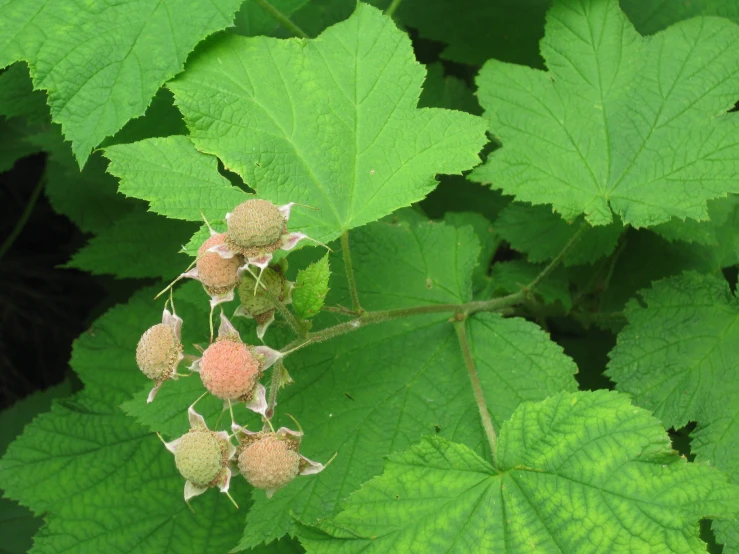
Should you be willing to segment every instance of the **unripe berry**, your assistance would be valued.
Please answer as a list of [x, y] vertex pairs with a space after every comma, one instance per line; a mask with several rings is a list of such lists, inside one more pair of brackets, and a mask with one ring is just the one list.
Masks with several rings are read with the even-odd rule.
[[153, 326], [144, 333], [137, 346], [136, 353], [136, 360], [140, 369], [147, 377], [156, 381], [162, 381], [171, 375], [181, 359], [182, 346], [172, 326], [162, 323]]
[[198, 277], [209, 294], [214, 295], [222, 295], [233, 289], [238, 281], [238, 269], [243, 262], [239, 255], [228, 258], [224, 258], [216, 252], [207, 252], [211, 247], [223, 244], [226, 239], [226, 232], [210, 236], [201, 246], [198, 251], [198, 259], [196, 263]]
[[[256, 283], [255, 278], [246, 272], [243, 276], [238, 288], [238, 292], [243, 314], [240, 314], [255, 318], [259, 322], [260, 316], [265, 315], [269, 315], [274, 309], [272, 302], [265, 292], [261, 285], [255, 289]], [[260, 280], [270, 294], [280, 301], [284, 300], [284, 277], [279, 273], [271, 268], [266, 268], [262, 273]]]
[[261, 373], [261, 365], [248, 346], [238, 340], [222, 338], [209, 346], [205, 351], [200, 362], [200, 374], [204, 385], [209, 392], [215, 396], [224, 400], [230, 400], [245, 399], [249, 397], [258, 381]]
[[181, 438], [175, 450], [175, 463], [178, 470], [185, 479], [200, 487], [211, 486], [217, 479], [228, 462], [227, 451], [223, 442], [214, 432], [206, 429], [193, 429]]
[[264, 250], [270, 252], [279, 248], [282, 235], [286, 232], [286, 220], [276, 205], [265, 200], [253, 199], [242, 203], [233, 210], [228, 217], [228, 223], [227, 240], [232, 247], [246, 255]]
[[247, 446], [240, 452], [238, 459], [238, 466], [240, 471], [250, 484], [256, 488], [272, 491], [279, 489], [293, 481], [299, 472], [301, 459], [294, 442], [279, 438], [274, 432], [265, 435]]

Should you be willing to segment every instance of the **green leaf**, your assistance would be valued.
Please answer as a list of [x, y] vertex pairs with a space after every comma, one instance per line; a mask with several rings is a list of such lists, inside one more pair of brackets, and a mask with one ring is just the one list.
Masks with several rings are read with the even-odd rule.
[[[267, 10], [254, 0], [245, 0], [239, 10], [236, 14], [234, 22], [234, 32], [245, 36], [274, 35], [280, 31], [285, 32], [285, 30]], [[295, 12], [307, 4], [309, 4], [309, 0], [270, 0], [270, 4], [281, 13], [288, 17]]]
[[677, 240], [711, 247], [715, 255], [717, 267], [728, 267], [739, 263], [739, 209], [739, 196], [733, 194], [727, 198], [708, 201], [709, 221], [698, 222], [691, 220], [682, 221], [673, 219], [657, 226], [652, 229], [672, 242]]
[[423, 86], [423, 90], [418, 102], [418, 107], [429, 107], [444, 108], [463, 111], [476, 115], [482, 115], [482, 110], [472, 91], [463, 80], [451, 75], [445, 75], [443, 65], [439, 62], [427, 65], [427, 76]]
[[[60, 398], [70, 395], [73, 389], [70, 380], [66, 380], [61, 383], [22, 399], [0, 413], [0, 456], [4, 453], [11, 442], [36, 415], [49, 409], [53, 399]], [[4, 537], [1, 551], [5, 554], [23, 554], [29, 551], [32, 545], [32, 537], [43, 523], [41, 518], [37, 518], [27, 509], [8, 499], [0, 498], [0, 536]]]
[[441, 52], [441, 57], [457, 62], [473, 65], [480, 65], [490, 58], [499, 59], [514, 63], [542, 66], [537, 44], [543, 33], [544, 14], [551, 1], [547, 0], [459, 0], [452, 2], [441, 0], [403, 0], [396, 15], [404, 25], [418, 30], [421, 37], [444, 42], [449, 45]]
[[[600, 292], [600, 308], [604, 311], [615, 311], [622, 310], [628, 301], [635, 296], [639, 290], [650, 286], [654, 281], [689, 270], [710, 274], [720, 271], [713, 248], [676, 241], [670, 242], [648, 230], [637, 231], [631, 228], [624, 238], [625, 248], [609, 260], [603, 271], [603, 279], [598, 286]], [[587, 274], [585, 279], [592, 280], [592, 274]]]
[[[698, 460], [706, 461], [725, 471], [733, 483], [739, 484], [739, 426], [736, 413], [739, 402], [739, 369], [736, 353], [739, 348], [739, 303], [722, 277], [688, 273], [661, 281], [641, 293], [642, 303], [635, 300], [629, 303], [626, 312], [629, 324], [619, 333], [617, 345], [611, 353], [607, 374], [617, 383], [618, 389], [630, 393], [637, 404], [651, 410], [668, 426], [681, 427], [691, 421], [698, 421], [698, 427], [693, 439], [692, 450]], [[721, 525], [716, 533], [721, 543], [729, 537], [739, 538], [739, 525], [735, 522], [728, 529]], [[729, 545], [732, 553], [739, 551], [739, 543], [731, 541]]]
[[118, 132], [114, 136], [104, 140], [101, 144], [101, 148], [106, 148], [112, 145], [130, 143], [154, 137], [163, 137], [175, 135], [187, 135], [187, 129], [180, 113], [174, 105], [174, 99], [169, 89], [161, 88], [156, 94], [142, 116], [131, 120]]
[[620, 10], [616, 0], [562, 0], [549, 13], [541, 47], [549, 72], [493, 61], [486, 62], [478, 78], [478, 94], [493, 132], [504, 146], [491, 154], [486, 164], [471, 174], [474, 181], [488, 182], [523, 201], [550, 204], [568, 220], [582, 214], [595, 226], [610, 223], [614, 213], [635, 227], [656, 225], [672, 218], [707, 219], [706, 201], [739, 190], [738, 182], [725, 176], [739, 172], [739, 147], [736, 114], [725, 113], [735, 104], [739, 82], [739, 26], [726, 20], [711, 18], [689, 20], [647, 39], [641, 38]]
[[0, 74], [0, 115], [7, 117], [25, 117], [30, 123], [42, 123], [47, 121], [49, 117], [49, 110], [46, 104], [46, 96], [42, 91], [33, 91], [33, 85], [29, 73], [28, 66], [22, 63], [15, 63]]
[[473, 294], [476, 295], [481, 293], [488, 288], [490, 279], [488, 275], [491, 262], [502, 241], [500, 236], [495, 230], [491, 222], [480, 214], [475, 212], [447, 212], [444, 216], [444, 221], [456, 227], [460, 227], [466, 225], [470, 225], [475, 231], [477, 237], [481, 245], [481, 249], [478, 263], [474, 269], [472, 277], [473, 283]]
[[[515, 249], [526, 254], [530, 262], [537, 263], [554, 259], [583, 224], [583, 218], [579, 217], [570, 224], [546, 206], [538, 206], [522, 203], [512, 203], [501, 212], [495, 223], [496, 232]], [[597, 227], [589, 227], [572, 250], [566, 254], [563, 263], [567, 266], [582, 264], [590, 264], [612, 253], [623, 230], [621, 223], [617, 221], [609, 225]]]
[[424, 67], [415, 60], [409, 37], [375, 9], [360, 3], [351, 18], [330, 28], [313, 41], [227, 36], [210, 42], [190, 60], [187, 71], [170, 84], [198, 150], [218, 156], [227, 168], [237, 173], [263, 197], [278, 204], [298, 202], [318, 209], [295, 208], [290, 226], [324, 243], [338, 237], [343, 231], [374, 221], [427, 195], [437, 185], [433, 177], [439, 173], [459, 173], [479, 163], [478, 153], [486, 142], [484, 120], [468, 114], [449, 110], [416, 108], [425, 75]]
[[105, 155], [110, 161], [109, 172], [120, 179], [119, 191], [125, 195], [149, 201], [152, 211], [171, 218], [202, 222], [202, 214], [213, 220], [223, 219], [232, 208], [249, 198], [246, 193], [234, 186], [219, 173], [217, 161], [214, 157], [199, 153], [188, 138], [179, 135], [163, 138], [153, 138], [134, 143], [111, 146], [105, 149]]
[[[522, 260], [515, 260], [506, 262], [499, 262], [493, 265], [489, 289], [496, 294], [510, 294], [519, 292], [535, 280], [544, 268], [543, 265], [530, 264]], [[566, 274], [560, 269], [554, 272], [536, 288], [536, 294], [549, 305], [559, 301], [567, 312], [572, 308], [572, 297], [569, 290], [569, 284]]]
[[496, 470], [467, 447], [437, 438], [427, 438], [409, 451], [389, 457], [384, 474], [370, 481], [348, 499], [345, 510], [329, 522], [319, 524], [325, 532], [306, 530], [300, 540], [309, 552], [331, 553], [419, 552], [522, 553], [531, 551], [576, 553], [705, 552], [705, 545], [699, 538], [698, 519], [708, 516], [731, 517], [739, 508], [739, 488], [728, 484], [721, 472], [705, 465], [688, 463], [673, 451], [663, 427], [647, 411], [633, 407], [625, 395], [604, 391], [557, 395], [542, 402], [522, 404], [501, 429]]
[[143, 0], [105, 5], [81, 4], [72, 0], [6, 0], [0, 9], [0, 68], [19, 60], [28, 61], [35, 88], [47, 90], [53, 120], [61, 125], [79, 163], [83, 165], [90, 153], [105, 137], [113, 135], [130, 119], [142, 115], [159, 87], [182, 70], [188, 54], [203, 38], [230, 25], [242, 0]]
[[10, 120], [0, 116], [0, 173], [10, 170], [17, 161], [38, 151], [38, 148], [27, 140], [30, 133], [28, 124], [22, 118], [14, 118]]
[[[460, 349], [447, 312], [398, 320], [364, 328], [293, 354], [284, 362], [296, 382], [279, 393], [276, 424], [294, 425], [285, 413], [295, 417], [306, 432], [301, 452], [313, 460], [325, 461], [338, 451], [337, 457], [324, 472], [311, 478], [299, 479], [267, 500], [263, 492], [255, 492], [255, 507], [249, 512], [241, 547], [247, 548], [295, 530], [291, 513], [307, 523], [336, 511], [341, 500], [364, 481], [382, 470], [382, 456], [410, 447], [424, 435], [435, 432], [444, 437], [465, 443], [485, 457], [486, 442]], [[363, 307], [371, 311], [424, 304], [465, 302], [471, 300], [471, 271], [480, 253], [471, 227], [454, 228], [437, 222], [411, 226], [378, 223], [352, 232], [352, 251], [356, 279]], [[539, 400], [562, 390], [575, 390], [574, 365], [538, 326], [520, 319], [506, 319], [494, 314], [476, 314], [469, 323], [468, 336], [494, 423], [499, 426], [523, 400]], [[329, 304], [350, 305], [344, 277], [336, 271], [332, 276]], [[316, 323], [335, 321], [333, 313], [317, 317]], [[341, 259], [337, 252], [331, 264], [340, 267]]]
[[[75, 165], [69, 166], [66, 162], [70, 159], [63, 153], [64, 144], [59, 144], [61, 152], [52, 153], [47, 163], [45, 176], [46, 180], [45, 192], [54, 211], [68, 217], [84, 232], [99, 233], [109, 228], [120, 218], [131, 212], [135, 205], [116, 192], [116, 180], [106, 172], [107, 162], [97, 153], [92, 155], [81, 173]], [[44, 137], [48, 141], [58, 141], [60, 137]]]
[[725, 17], [739, 24], [739, 5], [721, 0], [692, 0], [688, 2], [665, 0], [620, 0], [623, 8], [638, 30], [643, 34], [652, 34], [662, 30], [679, 21], [702, 15]]
[[442, 176], [438, 187], [425, 199], [419, 205], [430, 218], [443, 218], [446, 212], [478, 212], [491, 221], [495, 221], [500, 213], [513, 199], [509, 196], [504, 196], [498, 191], [469, 181], [462, 176]]
[[186, 257], [179, 254], [180, 247], [189, 240], [196, 228], [193, 223], [178, 221], [169, 222], [164, 218], [151, 213], [135, 211], [121, 217], [110, 227], [103, 230], [72, 257], [66, 266], [88, 271], [95, 275], [109, 274], [121, 278], [149, 278], [158, 277], [170, 279], [184, 272], [189, 261]]
[[292, 294], [293, 308], [297, 316], [303, 319], [313, 317], [319, 313], [325, 301], [326, 296], [329, 290], [329, 282], [330, 272], [328, 255], [327, 255], [304, 269], [299, 271]]
[[[161, 307], [151, 302], [155, 289], [144, 289], [127, 304], [116, 307], [97, 320], [74, 344], [71, 365], [86, 386], [74, 399], [53, 405], [51, 412], [38, 417], [10, 447], [0, 462], [0, 484], [9, 498], [18, 500], [37, 514], [46, 513], [47, 524], [35, 538], [34, 552], [47, 554], [120, 551], [131, 552], [212, 553], [228, 551], [237, 541], [243, 519], [224, 495], [212, 490], [193, 501], [194, 515], [183, 501], [183, 479], [176, 470], [172, 455], [164, 449], [156, 436], [122, 413], [116, 406], [148, 381], [136, 367], [133, 354], [142, 332], [161, 319]], [[231, 491], [242, 504], [246, 503], [244, 482], [235, 479]]]

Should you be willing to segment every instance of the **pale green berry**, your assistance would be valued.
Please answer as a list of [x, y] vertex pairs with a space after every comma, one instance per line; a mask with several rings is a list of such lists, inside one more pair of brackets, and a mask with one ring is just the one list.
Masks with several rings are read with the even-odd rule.
[[235, 208], [229, 216], [228, 221], [227, 239], [229, 244], [237, 250], [247, 255], [255, 252], [276, 250], [279, 246], [281, 237], [286, 230], [286, 222], [284, 217], [277, 207], [269, 201], [258, 199], [253, 199], [242, 203]]
[[223, 440], [218, 437], [215, 432], [205, 429], [196, 429], [189, 432], [181, 438], [175, 450], [175, 459], [176, 467], [184, 478], [194, 484], [201, 487], [209, 486], [217, 479], [227, 463], [226, 450]]
[[160, 323], [152, 327], [145, 332], [138, 343], [136, 351], [136, 360], [139, 368], [148, 378], [158, 381], [164, 380], [171, 375], [181, 359], [182, 346], [173, 328], [167, 324]]

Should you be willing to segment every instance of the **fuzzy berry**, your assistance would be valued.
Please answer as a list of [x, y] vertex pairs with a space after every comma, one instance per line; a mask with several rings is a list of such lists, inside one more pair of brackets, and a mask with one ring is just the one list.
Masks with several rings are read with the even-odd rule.
[[[244, 274], [238, 288], [239, 297], [243, 311], [246, 315], [258, 319], [258, 316], [270, 313], [274, 308], [271, 300], [265, 293], [261, 285], [255, 290], [256, 283], [255, 278], [248, 274]], [[270, 268], [266, 268], [261, 276], [261, 282], [272, 296], [281, 301], [284, 297], [284, 277], [276, 271]]]
[[200, 374], [204, 385], [209, 392], [215, 396], [224, 400], [234, 400], [246, 398], [251, 394], [260, 376], [261, 370], [260, 363], [252, 353], [248, 346], [239, 341], [225, 338], [210, 345], [205, 351], [200, 362]]
[[189, 432], [181, 438], [175, 450], [175, 465], [183, 477], [194, 484], [203, 487], [208, 486], [216, 480], [226, 464], [226, 450], [222, 440], [217, 437], [216, 433], [206, 429], [196, 429]]
[[230, 258], [226, 259], [222, 257], [216, 252], [208, 252], [209, 248], [223, 244], [226, 239], [226, 232], [209, 237], [201, 246], [198, 251], [197, 269], [199, 278], [203, 285], [209, 293], [217, 295], [226, 293], [234, 288], [238, 281], [238, 269], [242, 262], [239, 256], [234, 256]]
[[148, 378], [159, 381], [167, 378], [174, 370], [181, 358], [182, 346], [174, 330], [171, 326], [162, 323], [153, 326], [144, 333], [137, 346], [136, 353], [136, 360], [140, 369]]
[[280, 438], [275, 434], [270, 433], [246, 446], [238, 456], [238, 466], [240, 471], [250, 484], [256, 488], [273, 491], [283, 487], [293, 481], [299, 472], [301, 459], [292, 442]]
[[279, 209], [273, 203], [259, 199], [253, 199], [238, 205], [231, 213], [228, 219], [228, 240], [237, 250], [246, 251], [265, 248], [273, 250], [277, 248], [282, 235], [286, 229], [286, 221]]

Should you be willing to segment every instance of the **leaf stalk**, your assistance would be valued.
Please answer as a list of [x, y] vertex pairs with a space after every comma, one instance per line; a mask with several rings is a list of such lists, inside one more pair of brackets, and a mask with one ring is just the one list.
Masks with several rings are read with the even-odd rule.
[[466, 317], [455, 318], [454, 326], [468, 373], [483, 427], [486, 435], [494, 465], [497, 451], [497, 437], [484, 396], [484, 395], [472, 354], [469, 347], [466, 330]]

